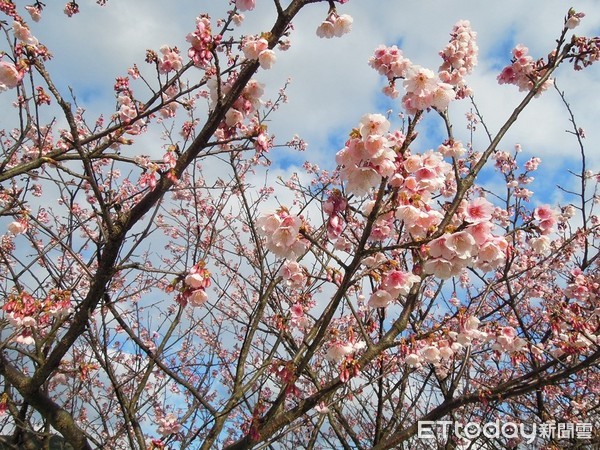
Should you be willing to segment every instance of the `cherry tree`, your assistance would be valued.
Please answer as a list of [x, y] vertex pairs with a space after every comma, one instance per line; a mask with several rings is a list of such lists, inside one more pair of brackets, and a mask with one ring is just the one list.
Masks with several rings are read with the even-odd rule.
[[[553, 449], [598, 442], [599, 367], [600, 349], [598, 174], [586, 158], [585, 133], [553, 74], [560, 65], [582, 71], [600, 58], [600, 39], [573, 33], [585, 14], [570, 8], [546, 55], [530, 55], [525, 43], [516, 46], [497, 77], [498, 89], [521, 90], [523, 98], [497, 131], [488, 126], [467, 81], [479, 58], [476, 34], [467, 20], [457, 22], [442, 48], [438, 68], [420, 67], [396, 45], [376, 47], [368, 63], [384, 81], [383, 93], [395, 102], [401, 121], [381, 111], [363, 111], [326, 171], [310, 161], [288, 180], [271, 178], [264, 168], [277, 163], [279, 146], [302, 152], [307, 144], [298, 136], [278, 140], [268, 131], [287, 99], [285, 87], [269, 100], [260, 76], [277, 68], [277, 57], [294, 42], [293, 20], [306, 9], [319, 9], [324, 19], [309, 31], [323, 38], [345, 38], [355, 20], [343, 10], [348, 0], [269, 0], [274, 20], [270, 30], [242, 35], [235, 30], [255, 8], [255, 0], [222, 1], [220, 17], [199, 14], [184, 33], [187, 49], [167, 44], [152, 50], [114, 80], [114, 108], [95, 118], [48, 68], [53, 54], [31, 31], [55, 5], [0, 0], [4, 38], [0, 63], [0, 95], [9, 126], [0, 132], [0, 209], [5, 231], [0, 240], [2, 315], [0, 322], [0, 425], [5, 442], [15, 448], [40, 448], [62, 442], [74, 449], [285, 448], [513, 448], [528, 441], [524, 435], [468, 436], [436, 431], [426, 440], [420, 434], [420, 423], [483, 424], [496, 421], [541, 425], [557, 419], [580, 428], [581, 436], [537, 433], [535, 444]], [[563, 187], [564, 203], [549, 204], [529, 188], [541, 162], [502, 140], [524, 110], [540, 95], [559, 96], [580, 167]], [[445, 135], [431, 150], [419, 147], [427, 119], [443, 124]], [[472, 105], [467, 118], [450, 120], [449, 108], [458, 101]], [[64, 7], [65, 21], [76, 20], [80, 5], [71, 1]], [[474, 144], [474, 134], [488, 139], [485, 145]]]

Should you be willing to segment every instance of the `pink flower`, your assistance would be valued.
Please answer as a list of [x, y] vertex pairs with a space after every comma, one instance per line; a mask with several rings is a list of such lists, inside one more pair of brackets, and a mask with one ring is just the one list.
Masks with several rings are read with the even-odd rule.
[[353, 19], [350, 15], [344, 14], [337, 17], [334, 22], [334, 34], [336, 37], [340, 37], [345, 34], [349, 33], [352, 29]]
[[331, 344], [326, 353], [325, 358], [330, 361], [335, 362], [339, 362], [343, 360], [346, 356], [356, 352], [366, 347], [365, 341], [351, 342], [346, 342], [336, 341]]
[[467, 227], [467, 231], [472, 235], [475, 240], [475, 242], [479, 245], [483, 244], [489, 240], [490, 236], [492, 236], [491, 231], [494, 225], [490, 222], [479, 222]]
[[379, 114], [366, 114], [361, 117], [360, 123], [359, 130], [361, 137], [365, 138], [370, 135], [381, 135], [386, 134], [390, 127], [390, 122], [383, 115]]
[[389, 292], [394, 297], [401, 295], [408, 295], [412, 286], [420, 281], [420, 277], [409, 272], [405, 272], [397, 270], [388, 272], [382, 284], [382, 288]]
[[72, 17], [74, 15], [79, 13], [79, 8], [77, 4], [73, 1], [69, 1], [65, 6], [65, 7], [63, 11], [68, 17]]
[[338, 215], [331, 215], [327, 223], [327, 231], [329, 239], [335, 240], [340, 236], [343, 231], [344, 225], [343, 219]]
[[444, 62], [439, 69], [440, 77], [446, 82], [458, 87], [458, 98], [464, 98], [464, 82], [463, 77], [471, 72], [477, 63], [478, 48], [476, 42], [476, 33], [472, 31], [469, 21], [463, 20], [456, 23], [452, 30], [450, 43], [439, 53]]
[[477, 331], [480, 321], [477, 317], [473, 316], [469, 316], [468, 318], [463, 325], [465, 332], [468, 332]]
[[491, 221], [492, 216], [494, 209], [493, 205], [489, 201], [482, 197], [480, 197], [468, 203], [466, 210], [464, 214], [466, 221], [472, 223], [487, 222]]
[[443, 258], [447, 260], [451, 259], [455, 256], [455, 252], [448, 247], [446, 240], [449, 236], [449, 234], [446, 234], [430, 242], [428, 247], [429, 249], [429, 255], [434, 258]]
[[439, 82], [436, 88], [433, 92], [431, 99], [431, 106], [435, 108], [439, 111], [444, 111], [448, 106], [450, 102], [456, 98], [456, 94], [452, 85], [445, 83]]
[[276, 60], [276, 56], [274, 51], [269, 49], [261, 52], [258, 57], [258, 60], [261, 67], [262, 68], [266, 70], [270, 69], [274, 64]]
[[344, 359], [346, 355], [353, 353], [354, 349], [352, 345], [348, 343], [345, 344], [341, 342], [336, 342], [330, 346], [327, 351], [325, 357], [328, 360], [334, 362], [339, 362]]
[[317, 28], [316, 33], [318, 37], [323, 38], [330, 39], [334, 37], [335, 36], [335, 32], [334, 23], [328, 20], [324, 20]]
[[160, 435], [164, 436], [177, 433], [181, 430], [182, 426], [179, 422], [177, 417], [173, 413], [169, 413], [169, 414], [162, 418], [157, 421], [159, 426], [157, 430]]
[[233, 127], [241, 123], [244, 117], [242, 113], [239, 111], [233, 108], [232, 108], [227, 111], [225, 118], [225, 122], [227, 126], [232, 127]]
[[503, 237], [496, 237], [491, 239], [479, 247], [479, 249], [476, 264], [477, 267], [483, 270], [491, 270], [500, 266], [504, 262], [506, 255], [506, 251], [508, 244]]
[[410, 367], [417, 368], [421, 366], [421, 357], [415, 353], [410, 353], [405, 359], [405, 363]]
[[537, 170], [538, 167], [541, 162], [541, 159], [537, 157], [532, 158], [526, 162], [524, 166], [527, 171], [533, 171]]
[[202, 287], [201, 289], [197, 289], [192, 292], [188, 299], [191, 306], [195, 307], [199, 307], [203, 305], [207, 300], [208, 296], [206, 292]]
[[384, 290], [380, 289], [373, 293], [370, 297], [368, 302], [368, 306], [375, 308], [386, 307], [393, 301], [393, 299], [389, 292]]
[[300, 219], [298, 217], [287, 216], [283, 220], [278, 228], [274, 232], [271, 238], [275, 246], [288, 247], [294, 244], [298, 236], [299, 230], [301, 223]]
[[165, 45], [159, 48], [163, 56], [160, 60], [159, 65], [159, 71], [162, 73], [167, 73], [171, 71], [176, 71], [180, 70], [183, 66], [182, 59], [178, 51], [168, 46]]
[[407, 79], [403, 82], [407, 92], [416, 95], [414, 96], [424, 97], [431, 94], [437, 87], [437, 81], [434, 72], [430, 70], [414, 64], [409, 71]]
[[276, 255], [288, 259], [294, 259], [306, 251], [307, 245], [306, 241], [302, 239], [299, 233], [302, 225], [302, 218], [290, 215], [286, 210], [282, 209], [279, 212], [259, 217], [257, 223], [258, 233], [266, 238], [266, 247]]
[[195, 274], [191, 274], [187, 275], [184, 281], [186, 285], [187, 285], [194, 289], [202, 287], [204, 282], [204, 278], [201, 274], [197, 273], [193, 273]]
[[470, 258], [477, 254], [477, 248], [475, 240], [472, 235], [465, 231], [461, 231], [450, 235], [445, 239], [445, 244], [448, 249], [453, 252], [459, 258], [463, 259]]
[[369, 193], [369, 191], [380, 183], [381, 177], [377, 172], [377, 171], [370, 167], [349, 167], [344, 173], [346, 181], [347, 179], [346, 189], [349, 194], [353, 194], [357, 196], [363, 196]]
[[16, 235], [21, 234], [26, 232], [27, 228], [26, 224], [25, 224], [20, 221], [12, 221], [7, 227], [8, 230], [11, 234]]
[[28, 27], [24, 25], [17, 21], [13, 22], [13, 32], [15, 37], [19, 40], [28, 45], [35, 46], [39, 45], [39, 41], [32, 35]]
[[252, 38], [248, 38], [245, 42], [242, 47], [242, 52], [243, 50], [244, 56], [248, 59], [258, 59], [261, 52], [262, 52], [268, 49], [268, 41], [263, 38], [256, 39]]
[[426, 347], [425, 347], [421, 350], [421, 354], [424, 360], [429, 363], [434, 364], [439, 363], [441, 358], [440, 350], [435, 346], [431, 345]]
[[211, 285], [210, 272], [198, 264], [191, 269], [189, 274], [185, 277], [184, 283], [188, 286], [194, 289], [203, 289], [208, 287]]
[[439, 349], [441, 359], [445, 359], [446, 360], [452, 358], [453, 354], [454, 356], [454, 350], [450, 347], [448, 346], [444, 346]]
[[550, 253], [551, 247], [551, 242], [549, 236], [543, 235], [536, 238], [530, 239], [529, 243], [534, 253], [541, 255], [546, 255]]
[[461, 157], [466, 151], [462, 145], [461, 141], [456, 140], [451, 143], [447, 141], [443, 144], [438, 147], [438, 150], [444, 157], [457, 158]]
[[581, 12], [577, 13], [572, 9], [571, 9], [568, 14], [568, 18], [565, 23], [565, 26], [569, 29], [573, 29], [577, 27], [580, 23], [582, 18], [585, 17], [585, 14]]
[[253, 10], [255, 7], [256, 0], [236, 0], [235, 2], [236, 8], [240, 11], [246, 11]]
[[282, 266], [279, 271], [279, 275], [284, 279], [291, 288], [299, 288], [303, 287], [306, 280], [302, 266], [298, 262], [294, 261], [286, 261]]
[[327, 414], [331, 411], [330, 410], [323, 401], [313, 408], [318, 412], [316, 413], [323, 414]]
[[535, 209], [533, 214], [534, 218], [539, 221], [539, 227], [544, 235], [552, 232], [557, 222], [557, 215], [555, 211], [548, 205], [541, 205]]
[[423, 271], [428, 274], [434, 275], [436, 277], [443, 279], [447, 279], [453, 276], [457, 276], [462, 268], [459, 264], [450, 261], [442, 258], [434, 258], [426, 261], [423, 265]]
[[41, 9], [35, 6], [26, 6], [25, 9], [27, 10], [31, 17], [34, 22], [38, 22], [41, 18]]
[[546, 220], [550, 220], [555, 218], [555, 213], [552, 208], [548, 205], [541, 205], [534, 210], [534, 218], [541, 221]]
[[35, 343], [35, 339], [33, 337], [31, 330], [24, 330], [14, 338], [15, 342], [24, 345], [32, 345]]
[[4, 61], [0, 61], [0, 90], [8, 88], [15, 88], [21, 81], [24, 75], [18, 71], [15, 65], [9, 62]]

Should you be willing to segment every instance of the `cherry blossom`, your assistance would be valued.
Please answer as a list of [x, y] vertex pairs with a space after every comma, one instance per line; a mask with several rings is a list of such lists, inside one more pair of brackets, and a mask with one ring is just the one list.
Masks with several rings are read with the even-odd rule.
[[23, 73], [18, 70], [15, 65], [9, 62], [4, 61], [0, 61], [0, 91], [3, 90], [15, 88], [21, 81], [23, 77]]
[[332, 10], [326, 19], [318, 27], [316, 31], [317, 36], [321, 38], [325, 38], [329, 39], [335, 37], [340, 37], [350, 32], [352, 28], [353, 18], [346, 14], [338, 15], [336, 11]]
[[27, 225], [25, 224], [21, 221], [14, 221], [10, 223], [9, 223], [7, 227], [7, 229], [11, 234], [16, 235], [20, 234], [25, 233], [27, 229]]
[[41, 18], [41, 15], [42, 11], [40, 7], [36, 6], [26, 6], [25, 8], [34, 22], [39, 22]]
[[165, 417], [158, 420], [158, 433], [164, 436], [177, 433], [181, 430], [182, 427], [176, 415], [172, 413], [168, 413]]
[[181, 70], [183, 66], [182, 59], [177, 49], [173, 49], [170, 47], [165, 45], [160, 47], [160, 51], [163, 56], [160, 60], [159, 67], [159, 71], [162, 73], [168, 73], [168, 72]]
[[33, 36], [29, 28], [16, 20], [13, 24], [13, 31], [15, 38], [16, 38], [25, 44], [29, 45], [34, 47], [38, 45], [39, 43], [38, 39]]
[[276, 255], [290, 260], [299, 256], [306, 251], [307, 244], [300, 235], [300, 229], [303, 224], [300, 217], [290, 215], [287, 210], [281, 208], [278, 212], [262, 216], [257, 221], [258, 230], [260, 234], [266, 238], [267, 248]]
[[256, 0], [235, 0], [235, 4], [237, 9], [241, 11], [250, 11], [254, 9], [255, 8]]
[[302, 288], [305, 283], [306, 279], [303, 268], [300, 264], [295, 261], [291, 261], [287, 260], [282, 266], [279, 273], [287, 283], [290, 287], [295, 289]]

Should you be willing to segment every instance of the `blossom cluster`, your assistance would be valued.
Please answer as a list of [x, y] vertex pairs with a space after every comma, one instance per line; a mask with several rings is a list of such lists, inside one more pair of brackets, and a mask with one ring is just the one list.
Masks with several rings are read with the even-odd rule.
[[457, 98], [463, 98], [471, 93], [465, 84], [464, 77], [472, 72], [477, 63], [478, 49], [476, 42], [476, 38], [477, 34], [471, 28], [470, 22], [466, 20], [461, 20], [455, 24], [451, 33], [451, 39], [448, 44], [440, 53], [444, 62], [439, 69], [439, 76], [442, 81], [457, 87]]
[[186, 40], [190, 43], [191, 46], [188, 51], [188, 55], [196, 67], [206, 68], [213, 57], [212, 52], [222, 39], [220, 35], [213, 36], [211, 30], [210, 18], [204, 15], [196, 18], [196, 29], [191, 33], [186, 36]]
[[165, 436], [178, 433], [181, 430], [182, 426], [180, 421], [176, 415], [172, 413], [169, 413], [162, 417], [157, 420], [158, 427], [157, 430], [161, 436]]
[[361, 119], [359, 128], [353, 131], [344, 148], [336, 154], [336, 161], [340, 168], [341, 179], [346, 182], [346, 189], [349, 194], [364, 196], [373, 188], [379, 185], [383, 178], [391, 177], [396, 172], [396, 153], [392, 147], [393, 141], [387, 138], [387, 134], [391, 123], [381, 114], [367, 114]]
[[326, 359], [333, 362], [341, 362], [345, 358], [365, 348], [366, 348], [366, 343], [363, 341], [350, 342], [338, 340], [334, 340], [329, 346], [325, 356]]
[[402, 295], [403, 296], [408, 295], [413, 285], [421, 280], [420, 277], [414, 274], [395, 269], [386, 273], [380, 286], [369, 298], [368, 305], [375, 308], [388, 306], [395, 299]]
[[503, 236], [495, 236], [492, 232], [493, 224], [487, 220], [468, 225], [464, 230], [445, 234], [430, 242], [428, 246], [428, 254], [430, 258], [425, 261], [423, 265], [424, 272], [445, 279], [459, 275], [464, 268], [473, 267], [487, 271], [497, 268], [505, 261], [508, 243]]
[[274, 51], [269, 48], [268, 41], [263, 37], [249, 37], [245, 39], [242, 49], [245, 57], [250, 60], [258, 60], [262, 69], [270, 69], [276, 61], [276, 56]]
[[339, 190], [334, 190], [323, 205], [323, 212], [328, 215], [327, 228], [327, 232], [329, 240], [335, 240], [342, 234], [344, 226], [343, 217], [342, 215], [347, 207], [348, 203]]
[[[521, 44], [518, 44], [512, 51], [513, 58], [510, 65], [506, 66], [500, 73], [497, 78], [499, 84], [512, 84], [517, 86], [520, 91], [530, 91], [543, 76], [546, 69], [543, 61], [536, 61], [533, 57], [529, 55], [529, 49]], [[548, 79], [542, 85], [538, 94], [548, 89], [553, 83], [553, 79]]]
[[[264, 85], [253, 79], [246, 84], [242, 93], [236, 100], [227, 112], [225, 116], [225, 123], [227, 127], [240, 127], [243, 120], [255, 113], [261, 104], [261, 98], [264, 93]], [[223, 96], [229, 92], [234, 81], [233, 79], [226, 81], [219, 86], [219, 81], [215, 78], [210, 78], [207, 83], [209, 89], [209, 93], [212, 105], [216, 105], [219, 99], [219, 93]]]
[[52, 289], [45, 298], [38, 299], [25, 292], [10, 295], [4, 304], [2, 308], [6, 314], [8, 319], [19, 331], [15, 338], [16, 342], [26, 345], [30, 345], [34, 343], [34, 331], [41, 332], [51, 324], [53, 318], [60, 318], [72, 311], [71, 304], [71, 292], [56, 289]]
[[300, 256], [306, 251], [308, 244], [304, 238], [300, 235], [300, 230], [303, 225], [302, 219], [298, 216], [291, 215], [285, 208], [281, 208], [274, 213], [264, 215], [258, 218], [256, 223], [257, 227], [257, 232], [262, 236], [266, 238], [266, 244], [268, 249], [278, 256], [291, 260]]
[[184, 280], [184, 284], [185, 288], [178, 298], [178, 301], [183, 304], [189, 303], [192, 307], [200, 307], [207, 301], [208, 297], [206, 290], [211, 284], [211, 274], [205, 267], [205, 262], [199, 262], [191, 268]]
[[405, 363], [410, 367], [415, 368], [419, 368], [424, 364], [431, 364], [438, 367], [449, 361], [464, 348], [477, 342], [481, 343], [485, 342], [490, 338], [487, 332], [479, 330], [480, 320], [474, 316], [470, 316], [464, 319], [459, 332], [455, 331], [448, 331], [445, 338], [434, 341], [424, 343], [420, 346], [414, 346], [405, 358]]
[[298, 289], [303, 287], [306, 281], [305, 271], [301, 265], [298, 262], [290, 260], [287, 260], [282, 266], [278, 273], [283, 279], [290, 288], [294, 289]]
[[21, 219], [12, 222], [8, 224], [7, 229], [12, 235], [16, 235], [25, 233], [26, 232], [28, 228], [28, 224], [26, 220], [25, 219]]
[[179, 71], [183, 66], [182, 59], [179, 51], [176, 47], [172, 48], [166, 45], [162, 45], [159, 50], [162, 55], [159, 60], [159, 69], [160, 73], [168, 73], [172, 71]]
[[137, 119], [140, 113], [138, 106], [129, 93], [129, 95], [126, 94], [118, 96], [117, 101], [119, 108], [118, 115], [119, 113], [119, 120], [126, 125], [127, 133], [133, 135], [139, 135], [145, 130], [146, 122], [144, 119]]
[[[27, 65], [23, 61], [15, 63], [7, 61], [0, 60], [0, 92], [17, 87], [22, 80], [27, 69]], [[41, 55], [45, 54], [46, 50], [39, 42], [37, 38], [33, 36], [29, 28], [18, 19], [14, 21], [12, 26], [14, 37], [18, 41], [18, 45], [16, 49], [17, 53], [22, 53], [23, 50], [20, 46], [26, 45], [34, 55], [38, 53]]]
[[353, 18], [347, 14], [339, 15], [334, 9], [330, 11], [327, 17], [318, 27], [316, 31], [317, 36], [321, 38], [325, 38], [329, 39], [335, 37], [340, 37], [350, 32], [352, 28]]
[[457, 98], [463, 98], [471, 93], [464, 82], [464, 76], [470, 74], [477, 63], [478, 48], [475, 41], [476, 33], [472, 31], [468, 21], [460, 21], [454, 27], [449, 44], [440, 52], [443, 62], [437, 75], [431, 70], [412, 63], [408, 58], [404, 57], [401, 50], [396, 46], [378, 46], [368, 64], [388, 79], [389, 85], [384, 88], [384, 93], [393, 98], [399, 97], [400, 93], [396, 87], [396, 79], [404, 79], [405, 94], [402, 99], [403, 108], [410, 114], [415, 114], [420, 111], [432, 108], [442, 111], [446, 109], [451, 101]]

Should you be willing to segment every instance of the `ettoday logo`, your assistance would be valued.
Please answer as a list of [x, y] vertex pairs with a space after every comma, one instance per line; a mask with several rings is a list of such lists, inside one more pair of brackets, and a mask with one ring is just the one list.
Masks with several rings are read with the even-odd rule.
[[463, 439], [472, 440], [482, 435], [487, 438], [504, 438], [509, 439], [518, 438], [529, 444], [533, 443], [536, 438], [550, 438], [567, 439], [571, 438], [584, 439], [591, 439], [592, 427], [591, 423], [562, 423], [550, 422], [526, 424], [510, 422], [500, 423], [500, 419], [493, 422], [482, 423], [474, 422], [460, 423], [449, 421], [419, 421], [417, 438], [422, 439], [446, 439], [451, 432], [453, 436]]

